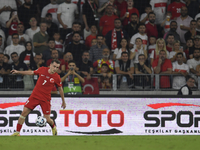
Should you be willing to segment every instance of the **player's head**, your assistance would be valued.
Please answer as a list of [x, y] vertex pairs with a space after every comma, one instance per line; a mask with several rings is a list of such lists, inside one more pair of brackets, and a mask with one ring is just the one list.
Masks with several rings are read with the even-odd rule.
[[60, 65], [60, 61], [56, 59], [52, 60], [52, 61], [50, 65], [50, 73], [52, 74], [56, 72], [57, 72], [58, 68], [59, 70]]
[[71, 70], [75, 70], [76, 66], [76, 64], [74, 60], [70, 60], [68, 63], [68, 68]]

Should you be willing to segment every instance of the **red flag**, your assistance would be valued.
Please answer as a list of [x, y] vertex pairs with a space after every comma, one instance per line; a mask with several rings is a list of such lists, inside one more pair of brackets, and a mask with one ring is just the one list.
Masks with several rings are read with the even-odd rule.
[[89, 80], [88, 80], [85, 78], [84, 77], [85, 81], [82, 85], [83, 89], [83, 94], [91, 95], [89, 94], [94, 95], [100, 94], [99, 93], [98, 78], [97, 77], [93, 77]]

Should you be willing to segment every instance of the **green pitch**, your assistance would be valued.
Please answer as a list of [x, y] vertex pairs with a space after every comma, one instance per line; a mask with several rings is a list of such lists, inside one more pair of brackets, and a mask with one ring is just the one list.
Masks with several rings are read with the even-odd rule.
[[22, 136], [18, 137], [0, 136], [0, 149], [3, 150], [195, 150], [199, 149], [200, 136], [188, 136], [183, 136], [59, 136], [55, 137], [51, 136]]

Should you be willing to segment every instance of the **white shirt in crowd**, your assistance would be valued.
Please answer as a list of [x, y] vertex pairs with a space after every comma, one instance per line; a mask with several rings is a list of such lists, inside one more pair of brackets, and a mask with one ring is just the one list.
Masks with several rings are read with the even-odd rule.
[[147, 49], [148, 39], [147, 35], [145, 34], [146, 35], [141, 35], [139, 32], [135, 34], [131, 37], [130, 43], [134, 45], [135, 48], [135, 42], [136, 38], [141, 38], [143, 42], [143, 45], [147, 46], [144, 48]]
[[[13, 46], [15, 45], [10, 45], [6, 47], [4, 51], [4, 54], [8, 54], [11, 58], [11, 54], [14, 52], [15, 52], [19, 55], [17, 56], [20, 56], [21, 52], [25, 51], [25, 47], [21, 45]], [[9, 63], [12, 63], [12, 59], [11, 60], [10, 58]]]
[[[62, 20], [64, 24], [68, 26], [68, 28], [72, 28], [72, 23], [74, 22], [75, 18], [75, 14], [78, 14], [78, 8], [76, 4], [72, 3], [68, 4], [64, 2], [65, 3], [60, 4], [57, 11], [57, 14], [61, 14], [61, 20]], [[58, 27], [62, 28], [64, 27], [60, 24], [60, 26]]]
[[[173, 81], [172, 88], [175, 89], [179, 89], [186, 84], [186, 80], [184, 76], [183, 75], [181, 76], [173, 76]], [[184, 63], [181, 65], [179, 65], [177, 61], [173, 63], [172, 62], [173, 70], [173, 71], [178, 72], [185, 72], [189, 73], [189, 67], [188, 65]]]
[[[141, 21], [147, 16], [147, 13], [143, 13], [140, 18], [140, 22]], [[149, 21], [147, 17], [147, 21], [146, 19], [145, 23], [146, 25]]]
[[28, 35], [32, 43], [34, 34], [40, 31], [40, 27], [37, 27], [36, 30], [33, 30], [30, 28], [25, 31], [25, 34]]
[[[140, 49], [137, 49], [137, 51], [134, 58], [133, 59], [134, 63], [139, 63], [138, 57], [140, 54], [144, 54], [143, 48], [142, 45]], [[130, 52], [135, 52], [136, 50], [136, 48], [134, 48], [130, 50], [132, 51]]]
[[[177, 52], [173, 51], [172, 50], [169, 54], [169, 59], [173, 58]], [[186, 58], [185, 52], [183, 52], [184, 57]]]
[[156, 18], [155, 23], [157, 24], [161, 24], [165, 18], [166, 8], [167, 10], [167, 4], [168, 0], [151, 0], [150, 3], [150, 4], [152, 7], [153, 12], [156, 14]]
[[[1, 10], [4, 6], [8, 6], [6, 7], [10, 6], [13, 10], [17, 10], [16, 0], [0, 0], [0, 8]], [[4, 12], [0, 13], [0, 23], [5, 29], [6, 27], [6, 23], [9, 19], [10, 17], [10, 11], [2, 11]]]
[[[153, 57], [156, 55], [154, 55], [155, 51], [154, 49], [150, 55], [151, 60], [152, 59], [157, 59]], [[167, 50], [167, 57], [165, 58], [169, 59], [170, 55], [170, 54]]]
[[[19, 35], [19, 42], [22, 37], [24, 38], [26, 42], [31, 40], [29, 36], [25, 34], [21, 35]], [[9, 37], [8, 35], [7, 41], [7, 45], [9, 45], [13, 44], [12, 38], [11, 34]]]
[[2, 32], [4, 31], [0, 29], [0, 34], [2, 37], [2, 45], [0, 47], [0, 52], [3, 52], [4, 48], [5, 36], [4, 32]]
[[[82, 7], [85, 2], [85, 0], [81, 0], [80, 8], [81, 10], [80, 9], [81, 12], [79, 13], [82, 13]], [[77, 4], [79, 0], [71, 0], [71, 2], [77, 5]]]
[[[116, 59], [122, 58], [121, 57], [122, 49], [120, 48], [116, 48], [114, 51], [115, 56], [116, 54]], [[126, 52], [128, 52], [127, 49]]]
[[156, 44], [152, 44], [154, 45], [149, 45], [148, 48], [148, 53], [151, 54], [151, 52], [155, 50], [156, 48]]
[[57, 41], [55, 41], [55, 49], [63, 53], [64, 52], [64, 48], [62, 43]]
[[171, 21], [166, 21], [164, 27], [164, 32], [167, 33], [170, 29], [170, 25]]
[[59, 5], [57, 4], [52, 4], [50, 3], [47, 5], [42, 9], [41, 18], [45, 18], [45, 17], [47, 13], [51, 13], [52, 15], [52, 22], [56, 23], [58, 26], [59, 24], [57, 17], [57, 10]]
[[193, 59], [189, 59], [187, 62], [188, 65], [190, 69], [192, 69], [196, 70], [196, 66], [200, 64], [200, 60], [196, 61], [193, 57]]

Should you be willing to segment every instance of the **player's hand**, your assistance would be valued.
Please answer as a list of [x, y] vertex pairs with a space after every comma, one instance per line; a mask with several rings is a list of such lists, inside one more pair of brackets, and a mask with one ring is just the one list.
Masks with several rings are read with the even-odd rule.
[[68, 27], [68, 26], [64, 24], [63, 27], [63, 29], [67, 29]]
[[18, 74], [18, 71], [16, 70], [11, 70], [11, 74]]
[[61, 106], [64, 110], [66, 107], [66, 103], [64, 102], [63, 101]]

